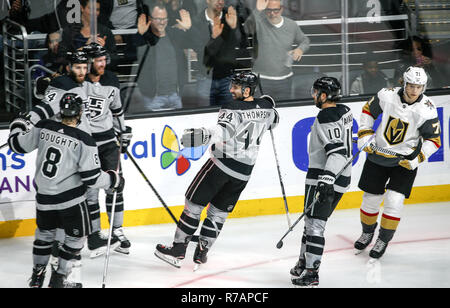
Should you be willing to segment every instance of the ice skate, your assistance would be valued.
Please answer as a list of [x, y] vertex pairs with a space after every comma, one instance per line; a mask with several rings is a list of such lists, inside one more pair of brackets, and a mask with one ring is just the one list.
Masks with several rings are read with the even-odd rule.
[[[374, 236], [374, 233], [375, 232], [369, 233], [363, 232], [359, 239], [358, 239], [354, 244], [355, 251], [354, 249], [354, 254], [357, 255], [363, 252], [372, 241]], [[372, 229], [375, 231], [375, 229], [377, 224], [375, 224], [375, 227]]]
[[160, 244], [159, 243], [156, 247], [155, 253], [154, 251], [155, 256], [173, 266], [177, 268], [181, 268], [181, 261], [184, 260], [186, 251], [188, 245], [188, 241], [187, 243], [175, 243], [174, 241], [173, 246], [167, 246]]
[[[95, 258], [100, 256], [106, 253], [107, 247], [108, 239], [102, 232], [98, 231], [89, 235], [87, 240], [88, 244], [88, 249], [91, 251], [90, 258]], [[119, 239], [113, 236], [111, 239], [110, 248], [113, 249], [117, 248], [120, 244], [120, 243]]]
[[305, 269], [305, 263], [304, 259], [299, 259], [295, 265], [290, 271], [291, 277], [291, 279], [296, 279], [300, 277], [302, 273]]
[[296, 287], [312, 287], [310, 288], [318, 287], [319, 283], [319, 279], [318, 270], [316, 269], [305, 269], [300, 276], [301, 277], [291, 279], [292, 284]]
[[82, 266], [81, 255], [76, 255], [72, 261], [72, 268], [70, 274], [68, 274], [66, 281], [69, 283], [81, 283], [81, 270]]
[[120, 245], [115, 248], [114, 251], [125, 254], [129, 254], [129, 249], [131, 245], [130, 241], [124, 235], [122, 227], [118, 228], [115, 228], [113, 231], [113, 238], [119, 241], [120, 243]]
[[209, 249], [208, 249], [203, 241], [199, 240], [199, 241], [195, 250], [193, 260], [195, 264], [194, 267], [193, 271], [197, 271], [200, 267], [200, 265], [206, 263], [207, 261], [207, 254]]
[[387, 243], [383, 241], [379, 238], [378, 237], [373, 248], [371, 250], [370, 249], [369, 256], [374, 259], [378, 259], [382, 257], [387, 247], [388, 243]]
[[65, 275], [61, 274], [54, 270], [52, 270], [52, 273], [48, 287], [51, 288], [82, 288], [82, 284], [80, 283], [75, 282], [71, 282], [67, 280]]
[[37, 265], [33, 268], [33, 272], [29, 282], [29, 287], [32, 288], [42, 288], [43, 283], [45, 278], [46, 270], [46, 265]]

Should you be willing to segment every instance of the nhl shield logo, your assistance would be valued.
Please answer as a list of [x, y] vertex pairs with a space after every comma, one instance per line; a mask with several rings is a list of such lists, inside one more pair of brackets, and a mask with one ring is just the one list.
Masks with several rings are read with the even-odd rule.
[[395, 118], [391, 116], [390, 116], [386, 126], [386, 128], [384, 132], [384, 136], [387, 141], [390, 145], [395, 145], [403, 142], [409, 125], [409, 123], [405, 122], [400, 119]]
[[105, 99], [91, 96], [89, 98], [89, 105], [90, 119], [94, 120], [100, 116], [103, 112], [104, 105], [105, 101]]

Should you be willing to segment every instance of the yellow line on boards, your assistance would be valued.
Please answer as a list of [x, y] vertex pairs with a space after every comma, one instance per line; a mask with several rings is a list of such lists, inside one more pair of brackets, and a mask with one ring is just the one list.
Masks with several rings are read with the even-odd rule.
[[[229, 217], [234, 218], [250, 217], [255, 216], [285, 214], [285, 209], [283, 199], [279, 197], [277, 198], [272, 198], [248, 200], [240, 200]], [[174, 223], [170, 216], [164, 208], [159, 207], [153, 208], [125, 211], [124, 216], [124, 227], [128, 227], [157, 224]], [[430, 186], [414, 187], [410, 199], [405, 199], [405, 204], [429, 203], [450, 201], [450, 185], [438, 185], [436, 186]], [[23, 236], [30, 236], [35, 233], [36, 225], [35, 219], [25, 219], [0, 222], [0, 238], [7, 238]], [[359, 208], [361, 203], [363, 194], [361, 191], [345, 193], [338, 205], [337, 209], [344, 209]], [[292, 196], [287, 198], [290, 213], [297, 213], [303, 211], [304, 196]], [[180, 217], [183, 210], [184, 206], [173, 206], [169, 208], [176, 217]], [[101, 223], [104, 228], [108, 228], [108, 222], [106, 213], [101, 213]], [[206, 216], [205, 210], [202, 214], [202, 219]], [[355, 219], [360, 219], [358, 215]]]

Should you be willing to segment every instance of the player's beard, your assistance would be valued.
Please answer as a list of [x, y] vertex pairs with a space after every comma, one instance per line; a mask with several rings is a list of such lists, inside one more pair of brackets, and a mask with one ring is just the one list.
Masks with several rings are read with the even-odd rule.
[[235, 94], [237, 93], [233, 92], [231, 93], [233, 100], [243, 100], [243, 95]]
[[91, 73], [96, 76], [100, 76], [104, 75], [105, 71], [105, 67], [100, 67], [102, 68], [98, 69], [93, 66], [92, 65]]
[[70, 73], [71, 78], [75, 81], [80, 84], [84, 82], [85, 80], [85, 75], [81, 75], [81, 74], [79, 75], [75, 74], [72, 70]]

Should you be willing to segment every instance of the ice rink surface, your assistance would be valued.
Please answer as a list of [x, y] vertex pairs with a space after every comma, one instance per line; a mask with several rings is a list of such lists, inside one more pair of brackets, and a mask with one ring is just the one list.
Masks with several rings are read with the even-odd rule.
[[[286, 215], [228, 219], [221, 234], [209, 253], [208, 263], [204, 264], [198, 271], [194, 272], [192, 258], [196, 243], [190, 243], [183, 265], [180, 269], [170, 266], [153, 255], [157, 243], [171, 244], [176, 224], [156, 225], [124, 228], [126, 236], [131, 240], [131, 253], [127, 255], [112, 252], [110, 258], [106, 286], [110, 288], [292, 288], [289, 271], [298, 258], [303, 222], [299, 223], [294, 230], [285, 239], [282, 249], [276, 249], [276, 244], [288, 229]], [[380, 261], [369, 265], [368, 251], [354, 256], [353, 243], [360, 235], [361, 229], [359, 217], [359, 209], [336, 210], [327, 223], [325, 251], [320, 270], [320, 288], [450, 288], [450, 202], [410, 205], [406, 205], [397, 231], [385, 254]], [[27, 282], [32, 270], [32, 247], [33, 237], [19, 237], [7, 239], [0, 239], [0, 288], [18, 288], [27, 287]], [[105, 258], [89, 259], [89, 253], [86, 247], [82, 252], [83, 261], [82, 272], [82, 281], [85, 288], [100, 288], [102, 284]], [[50, 275], [50, 268], [48, 268], [44, 287], [47, 286]], [[292, 223], [300, 216], [297, 212], [291, 215]]]

